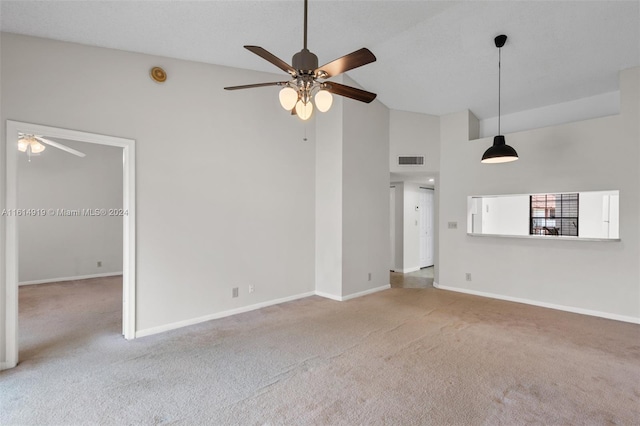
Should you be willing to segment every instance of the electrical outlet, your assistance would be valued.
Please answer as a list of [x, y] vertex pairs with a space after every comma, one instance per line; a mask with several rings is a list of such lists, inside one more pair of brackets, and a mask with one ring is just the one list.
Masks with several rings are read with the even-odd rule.
[[97, 267], [102, 267], [102, 261], [97, 261]]
[[466, 281], [472, 281], [472, 278], [471, 273], [466, 273]]
[[239, 290], [238, 287], [234, 287], [232, 290], [232, 296], [233, 298], [237, 298], [239, 294]]
[[368, 276], [368, 281], [371, 281], [372, 277], [372, 275], [369, 271]]
[[253, 285], [249, 285], [248, 291], [249, 293], [253, 293], [255, 291], [255, 287]]
[[448, 222], [448, 229], [457, 229], [457, 222]]

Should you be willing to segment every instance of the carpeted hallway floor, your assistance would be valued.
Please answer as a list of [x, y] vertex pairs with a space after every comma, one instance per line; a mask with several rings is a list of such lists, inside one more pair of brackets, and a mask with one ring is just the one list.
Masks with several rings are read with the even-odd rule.
[[439, 290], [396, 288], [345, 302], [337, 302], [316, 296], [128, 342], [120, 336], [121, 281], [114, 278], [24, 287], [20, 289], [21, 363], [17, 368], [0, 373], [0, 425], [91, 424], [174, 424], [197, 425], [255, 424], [366, 424], [439, 425], [598, 424], [640, 425], [640, 326]]

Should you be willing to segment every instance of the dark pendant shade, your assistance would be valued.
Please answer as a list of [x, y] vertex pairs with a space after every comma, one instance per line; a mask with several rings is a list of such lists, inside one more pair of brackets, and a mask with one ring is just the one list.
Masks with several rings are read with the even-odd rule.
[[493, 146], [486, 150], [481, 161], [483, 163], [503, 163], [518, 160], [518, 154], [512, 147], [506, 144], [504, 136], [500, 134], [501, 102], [501, 49], [506, 42], [507, 36], [503, 34], [495, 37], [494, 42], [499, 51], [498, 70], [499, 68], [498, 79], [498, 135], [494, 137]]
[[494, 137], [493, 146], [486, 150], [482, 158], [481, 163], [498, 163], [509, 162], [513, 161], [518, 160], [518, 155], [514, 148], [506, 144], [505, 139], [503, 135], [499, 135]]

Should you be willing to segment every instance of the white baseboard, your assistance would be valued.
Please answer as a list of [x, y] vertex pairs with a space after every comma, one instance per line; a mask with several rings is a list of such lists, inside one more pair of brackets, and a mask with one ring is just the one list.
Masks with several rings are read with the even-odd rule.
[[360, 292], [344, 296], [338, 296], [327, 293], [316, 291], [315, 294], [319, 296], [327, 298], [338, 301], [345, 301], [377, 292], [389, 289], [391, 287], [389, 283], [388, 285], [381, 286], [376, 288], [370, 289]]
[[238, 308], [190, 319], [150, 328], [136, 331], [135, 336], [137, 338], [148, 336], [200, 323], [229, 316], [251, 311], [274, 305], [291, 301], [311, 296], [316, 295], [338, 301], [344, 301], [385, 290], [390, 288], [390, 283], [383, 286], [344, 296], [337, 296], [322, 292], [314, 291], [260, 303]]
[[529, 299], [520, 298], [496, 294], [478, 291], [460, 288], [439, 285], [438, 283], [434, 282], [434, 287], [445, 290], [480, 296], [520, 303], [558, 310], [574, 313], [598, 317], [631, 323], [640, 324], [640, 317], [634, 317], [598, 311], [550, 303], [537, 301]]
[[104, 273], [85, 275], [69, 277], [53, 278], [37, 280], [19, 282], [19, 286], [58, 282], [67, 281], [83, 280], [84, 279], [98, 278], [114, 276], [123, 275], [123, 272], [112, 272], [108, 273]]
[[413, 268], [408, 268], [399, 270], [399, 272], [405, 273], [409, 273], [418, 271], [422, 268], [418, 267], [411, 267]]
[[6, 362], [0, 362], [0, 371], [9, 369], [13, 368], [17, 366], [17, 364], [13, 364]]
[[330, 299], [337, 301], [343, 301], [342, 296], [339, 296], [328, 293], [323, 292], [319, 291], [315, 291], [315, 295]]
[[370, 294], [385, 290], [390, 289], [390, 284], [389, 284], [374, 288], [344, 296], [343, 295], [341, 301], [346, 301], [352, 299]]
[[148, 336], [204, 322], [229, 316], [247, 312], [303, 298], [315, 295], [314, 291], [287, 297], [251, 305], [194, 318], [164, 325], [136, 331], [135, 336], [136, 338]]

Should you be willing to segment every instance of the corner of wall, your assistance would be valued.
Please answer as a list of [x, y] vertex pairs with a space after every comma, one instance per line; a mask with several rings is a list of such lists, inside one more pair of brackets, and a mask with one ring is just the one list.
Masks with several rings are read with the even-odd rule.
[[472, 112], [468, 110], [469, 116], [468, 115], [469, 125], [468, 129], [469, 133], [468, 136], [468, 140], [474, 140], [479, 138], [480, 136], [480, 124], [479, 120]]
[[620, 112], [623, 117], [628, 117], [640, 126], [640, 117], [637, 116], [640, 114], [640, 102], [637, 100], [640, 99], [640, 67], [633, 67], [619, 72], [620, 102]]

